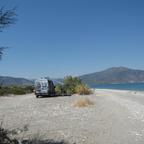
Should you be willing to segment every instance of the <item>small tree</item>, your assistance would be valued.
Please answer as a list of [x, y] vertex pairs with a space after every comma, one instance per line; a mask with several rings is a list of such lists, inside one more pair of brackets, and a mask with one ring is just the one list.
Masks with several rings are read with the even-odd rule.
[[81, 80], [77, 77], [67, 76], [64, 80], [64, 88], [67, 92], [72, 94], [76, 93], [76, 89], [74, 89], [78, 86], [76, 85], [81, 85], [82, 84]]
[[63, 86], [66, 93], [71, 94], [88, 95], [93, 93], [92, 92], [88, 86], [82, 82], [80, 78], [76, 77], [68, 76], [64, 79], [64, 85]]

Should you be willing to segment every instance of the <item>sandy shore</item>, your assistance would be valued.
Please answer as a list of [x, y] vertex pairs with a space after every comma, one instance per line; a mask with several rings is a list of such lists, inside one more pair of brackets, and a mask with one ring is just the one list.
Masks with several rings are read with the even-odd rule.
[[[32, 94], [20, 96], [8, 97], [0, 97], [0, 120], [4, 122], [4, 127], [11, 129], [21, 128], [26, 125], [28, 126], [28, 131], [24, 133], [23, 137], [27, 137], [35, 135], [38, 133], [45, 139], [63, 140], [69, 141], [69, 143], [86, 144], [144, 144], [144, 92], [113, 90], [96, 89], [93, 95], [86, 96], [82, 96], [74, 95], [70, 97], [62, 97], [46, 98], [42, 98], [36, 99], [34, 95]], [[83, 108], [77, 108], [73, 106], [73, 103], [82, 97], [83, 98], [88, 98], [95, 103], [92, 106]]]

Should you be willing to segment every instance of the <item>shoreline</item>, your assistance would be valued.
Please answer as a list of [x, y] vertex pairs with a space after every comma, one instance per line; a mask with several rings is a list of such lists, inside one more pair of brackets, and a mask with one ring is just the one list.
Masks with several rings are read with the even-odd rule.
[[93, 89], [94, 94], [98, 96], [123, 96], [123, 98], [130, 97], [144, 97], [144, 91], [140, 91], [130, 90], [123, 90], [109, 89]]
[[91, 88], [96, 89], [106, 89], [115, 90], [119, 90], [134, 91], [140, 91], [144, 92], [144, 83], [125, 83], [121, 84], [101, 84], [89, 85]]
[[90, 88], [94, 91], [98, 90], [99, 91], [103, 91], [116, 92], [137, 92], [144, 93], [144, 90], [135, 90], [129, 89], [131, 90], [127, 89], [116, 89], [102, 88]]

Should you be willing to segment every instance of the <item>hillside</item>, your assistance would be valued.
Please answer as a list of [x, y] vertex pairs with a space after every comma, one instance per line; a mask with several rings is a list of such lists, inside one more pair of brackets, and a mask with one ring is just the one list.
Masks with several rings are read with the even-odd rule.
[[[137, 70], [124, 67], [113, 67], [100, 72], [97, 72], [80, 76], [79, 77], [83, 82], [89, 85], [97, 84], [110, 83], [133, 83], [144, 82], [144, 70]], [[33, 85], [33, 80], [29, 80], [24, 78], [17, 78], [4, 76], [0, 76], [0, 86], [1, 84], [5, 86], [14, 85], [22, 86], [26, 85]], [[64, 80], [62, 79], [53, 79], [54, 83], [56, 81], [62, 82]]]
[[23, 78], [17, 78], [4, 76], [0, 76], [0, 85], [7, 86], [13, 85], [20, 86], [26, 86], [33, 85], [33, 81]]
[[144, 82], [144, 70], [139, 70], [131, 69], [123, 67], [112, 67], [114, 68], [110, 68], [100, 72], [97, 72], [93, 73], [80, 76], [81, 80], [86, 83], [90, 85], [98, 83], [131, 83]]

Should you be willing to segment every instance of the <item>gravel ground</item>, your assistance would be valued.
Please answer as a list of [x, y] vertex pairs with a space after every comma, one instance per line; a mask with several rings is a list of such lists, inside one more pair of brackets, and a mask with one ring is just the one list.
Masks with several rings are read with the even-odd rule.
[[[39, 136], [45, 139], [64, 140], [68, 141], [70, 144], [74, 143], [79, 144], [144, 144], [144, 93], [140, 92], [125, 91], [109, 90], [103, 90], [97, 89], [93, 95], [87, 96], [81, 96], [75, 95], [66, 97], [58, 97], [40, 98], [36, 99], [34, 94], [19, 96], [4, 97], [0, 97], [0, 121], [3, 121], [3, 126], [9, 129], [19, 129], [25, 126], [28, 126], [28, 131], [19, 134], [19, 138], [20, 137], [28, 138], [27, 137]], [[77, 108], [73, 106], [73, 103], [82, 97], [88, 98], [95, 103], [93, 105], [88, 107], [82, 108]]]

